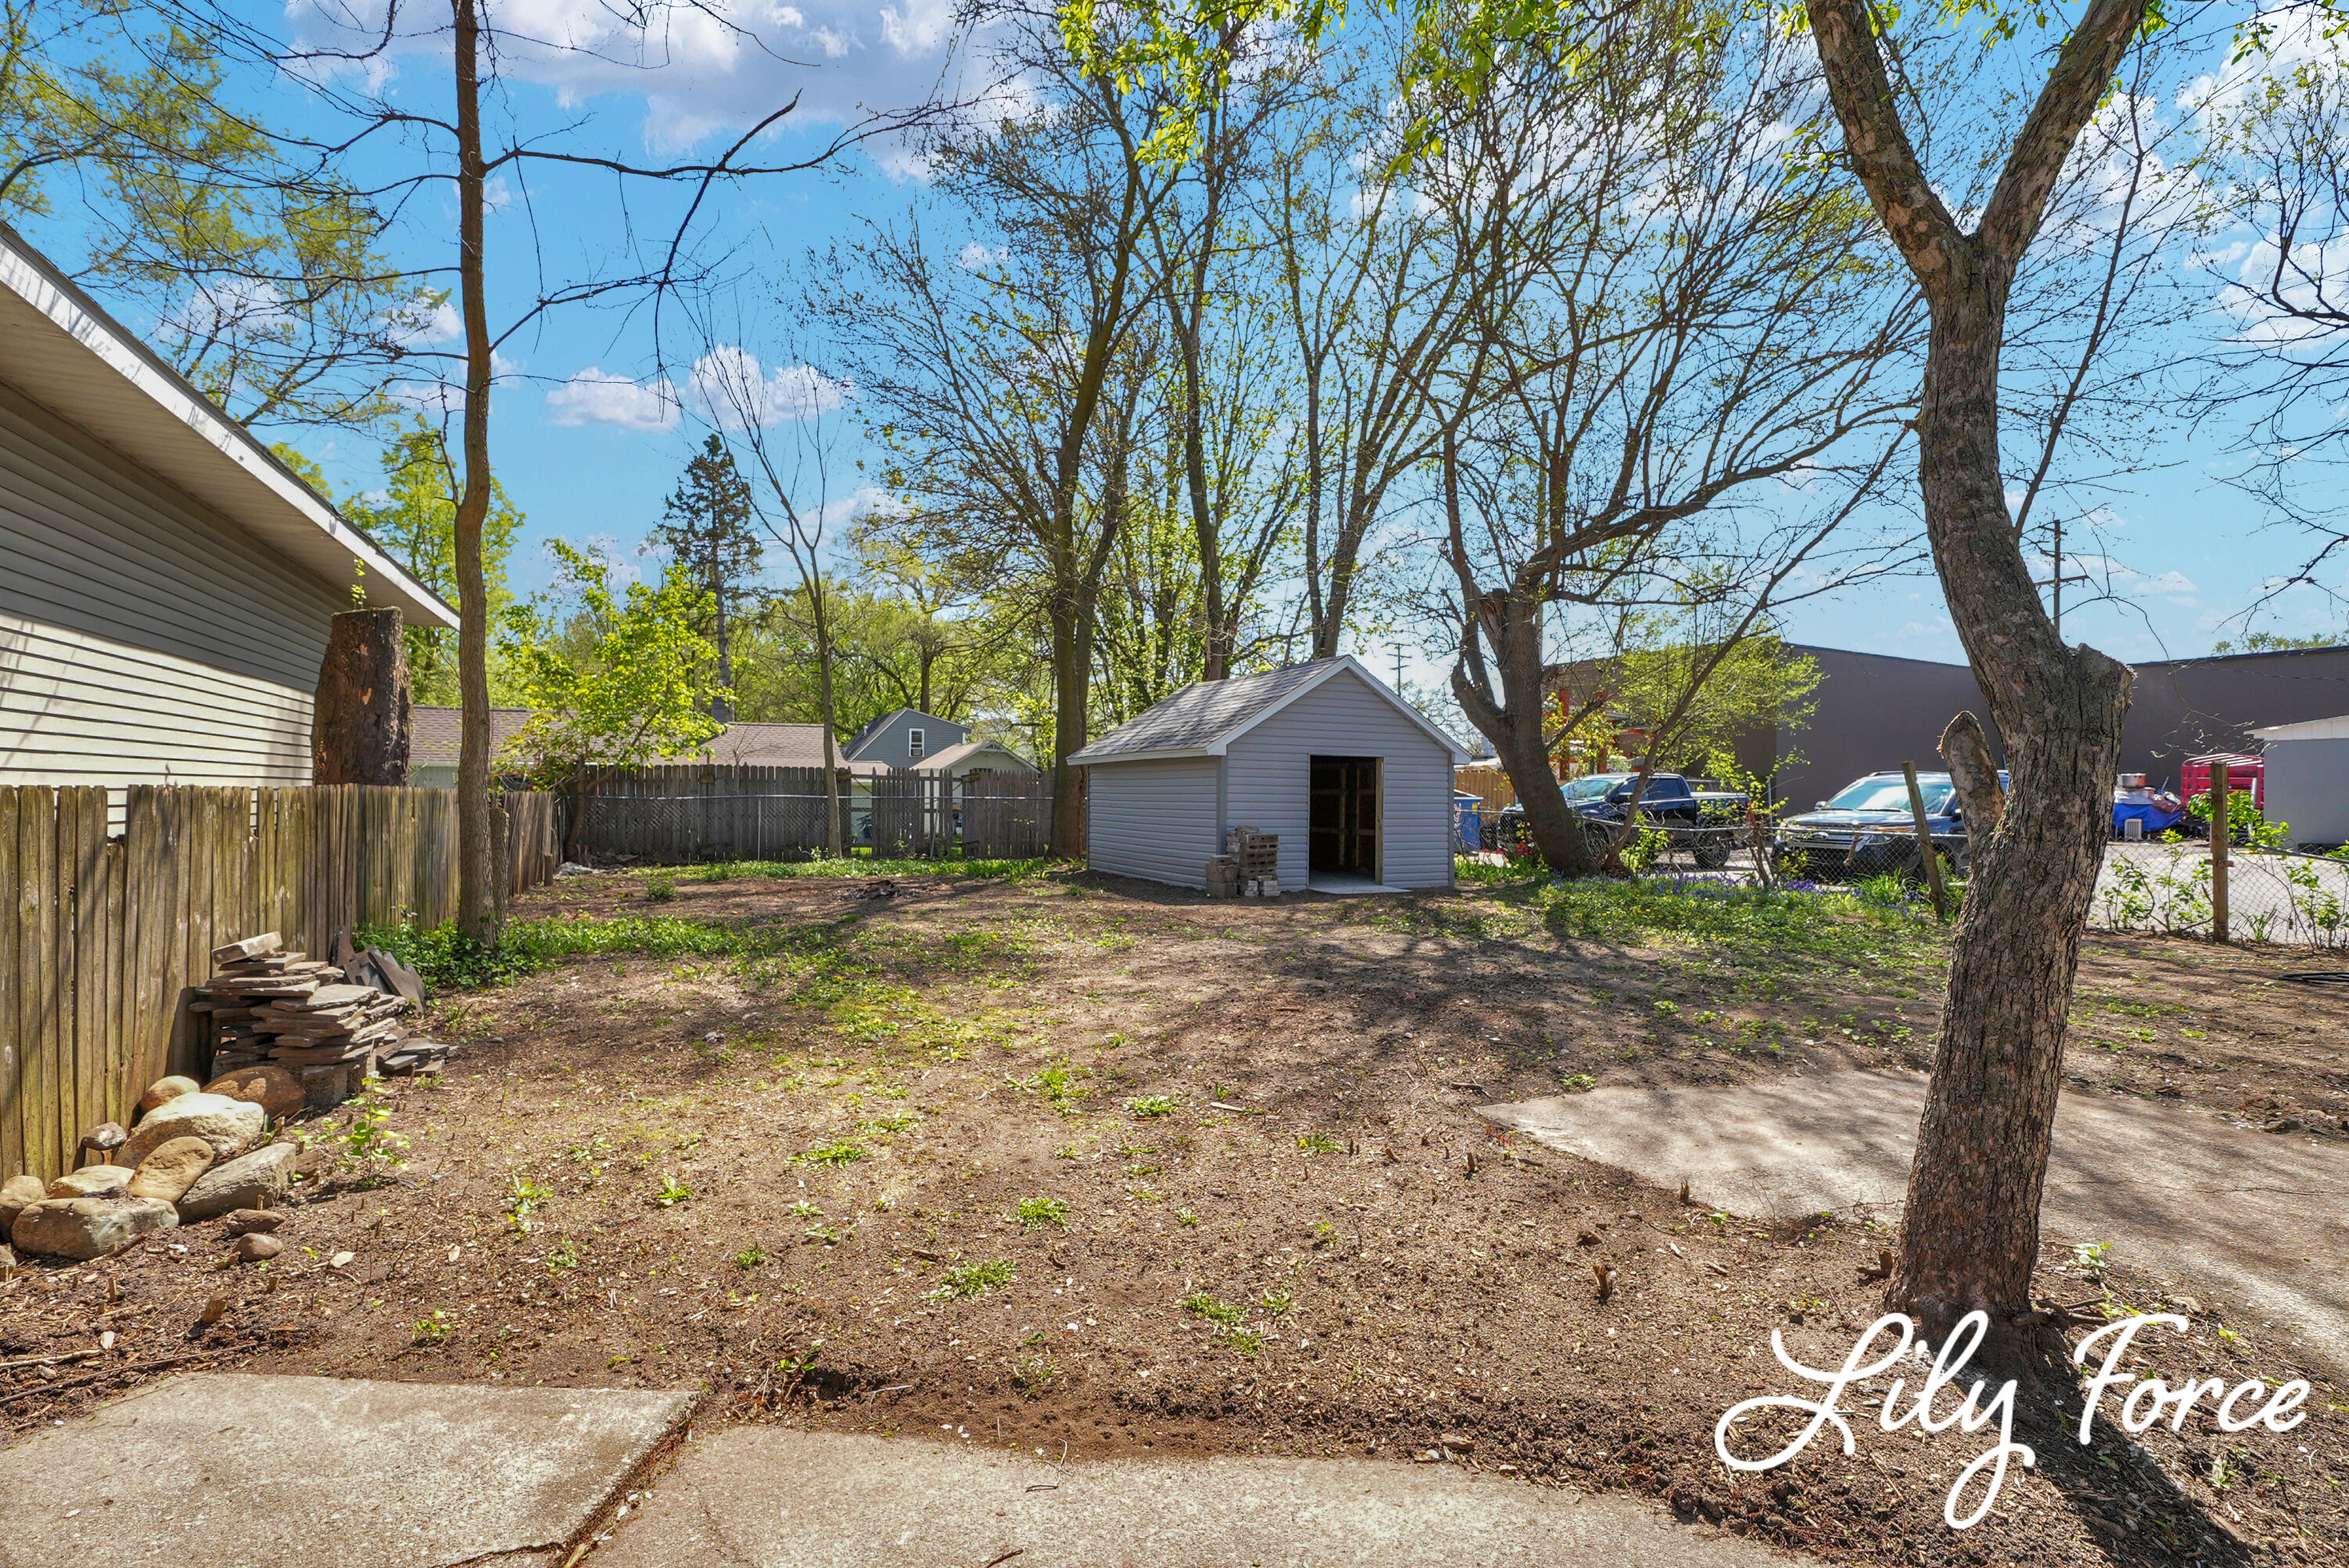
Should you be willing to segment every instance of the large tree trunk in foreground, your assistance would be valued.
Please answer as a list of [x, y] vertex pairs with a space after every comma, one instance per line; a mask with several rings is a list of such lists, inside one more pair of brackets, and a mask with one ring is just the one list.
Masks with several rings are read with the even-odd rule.
[[454, 549], [460, 603], [459, 662], [460, 748], [457, 782], [459, 903], [458, 925], [464, 935], [491, 943], [497, 937], [489, 792], [492, 737], [486, 662], [488, 609], [481, 537], [490, 505], [489, 422], [492, 350], [486, 313], [483, 232], [486, 172], [480, 120], [480, 26], [475, 0], [453, 0], [459, 166], [460, 280], [467, 364], [462, 411], [463, 481], [454, 517]]
[[2032, 1325], [2030, 1285], [2039, 1250], [2038, 1216], [2079, 944], [2108, 830], [2110, 793], [2131, 672], [2089, 647], [2064, 648], [2023, 562], [2003, 498], [1996, 398], [2005, 305], [2016, 267], [2039, 225], [2054, 177], [2145, 14], [2147, 0], [2095, 0], [2064, 46], [1973, 233], [1961, 232], [1928, 182], [1900, 124], [1865, 0], [1811, 0], [1811, 26], [1853, 166], [1924, 291], [1933, 318], [1918, 429], [1925, 521], [1948, 606], [2008, 750], [2013, 786], [1999, 830], [1972, 851], [1972, 872], [1953, 944], [1941, 1034], [1909, 1187], [1901, 1250], [1887, 1288], [1887, 1307], [1913, 1314], [1935, 1339], [1966, 1311], [1984, 1309], [2002, 1348]]
[[312, 738], [314, 785], [406, 785], [410, 748], [410, 693], [401, 614], [398, 609], [347, 611], [334, 615], [316, 691]]

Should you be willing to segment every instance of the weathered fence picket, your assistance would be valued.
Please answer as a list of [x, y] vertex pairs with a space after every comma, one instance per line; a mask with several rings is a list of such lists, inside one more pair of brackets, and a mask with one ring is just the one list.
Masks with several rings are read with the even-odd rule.
[[[592, 859], [627, 859], [657, 863], [770, 860], [822, 851], [830, 842], [823, 769], [687, 764], [591, 769], [582, 785], [575, 848]], [[895, 769], [852, 778], [843, 769], [837, 783], [844, 846], [894, 857], [1029, 858], [1045, 853], [1050, 821], [1050, 780], [1030, 773], [978, 771], [956, 781], [936, 774]]]
[[[82, 1130], [108, 1119], [127, 1123], [138, 1093], [160, 1075], [200, 1070], [192, 1019], [182, 1006], [187, 989], [209, 977], [212, 947], [265, 931], [281, 931], [291, 946], [323, 954], [340, 928], [406, 918], [434, 926], [455, 917], [455, 792], [345, 786], [307, 789], [135, 786], [127, 790], [121, 835], [109, 838], [109, 790], [98, 787], [0, 786], [0, 1177], [27, 1171], [49, 1179], [67, 1170]], [[509, 794], [508, 887], [514, 892], [547, 881], [559, 862], [560, 833], [552, 795]]]

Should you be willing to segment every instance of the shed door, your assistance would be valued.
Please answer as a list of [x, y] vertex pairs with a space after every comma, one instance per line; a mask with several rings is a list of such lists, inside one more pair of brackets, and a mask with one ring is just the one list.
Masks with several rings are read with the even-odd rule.
[[1379, 759], [1375, 758], [1312, 756], [1309, 760], [1309, 872], [1377, 878], [1379, 863], [1378, 827]]

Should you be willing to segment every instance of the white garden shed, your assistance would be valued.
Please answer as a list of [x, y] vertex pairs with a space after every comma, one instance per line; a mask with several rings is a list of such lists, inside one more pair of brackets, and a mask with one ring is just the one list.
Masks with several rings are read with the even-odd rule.
[[2264, 801], [2267, 820], [2287, 824], [2289, 841], [2299, 846], [2327, 849], [2349, 841], [2349, 716], [2255, 728], [2251, 733], [2264, 743]]
[[1349, 655], [1186, 687], [1079, 751], [1069, 759], [1088, 769], [1088, 861], [1093, 870], [1196, 888], [1204, 888], [1208, 860], [1221, 851], [1230, 828], [1245, 826], [1278, 836], [1281, 886], [1347, 891], [1449, 887], [1453, 880], [1453, 769], [1466, 758], [1462, 748]]

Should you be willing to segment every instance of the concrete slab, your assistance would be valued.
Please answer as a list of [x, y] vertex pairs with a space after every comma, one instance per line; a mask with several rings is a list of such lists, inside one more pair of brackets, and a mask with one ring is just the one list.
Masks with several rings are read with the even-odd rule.
[[1010, 1568], [1495, 1568], [1603, 1564], [1608, 1568], [1783, 1568], [1795, 1559], [1743, 1540], [1682, 1524], [1632, 1498], [1590, 1497], [1439, 1466], [1391, 1461], [1229, 1458], [1078, 1461], [1066, 1466], [978, 1447], [755, 1427], [730, 1429], [697, 1440], [592, 1561], [605, 1568], [973, 1568], [1007, 1559]]
[[441, 1568], [453, 1564], [555, 1568], [571, 1545], [597, 1523], [606, 1502], [657, 1457], [692, 1409], [691, 1393], [393, 1383], [300, 1377], [208, 1374], [181, 1377], [0, 1451], [0, 1499], [5, 1499], [0, 1568], [50, 1568], [62, 1563], [106, 1563], [110, 1568]]
[[[2172, 1102], [2068, 1092], [2060, 1096], [2042, 1217], [2043, 1236], [2054, 1242], [2109, 1242], [2114, 1256], [2187, 1276], [2238, 1315], [2279, 1326], [2336, 1368], [2349, 1368], [2349, 1163], [2333, 1145], [2250, 1130]], [[1731, 1088], [1610, 1088], [1480, 1109], [1487, 1119], [1669, 1188], [1687, 1179], [1698, 1204], [1759, 1218], [1869, 1207], [1894, 1213], [1903, 1202], [1927, 1080], [1920, 1074], [1855, 1071], [1791, 1077]]]

